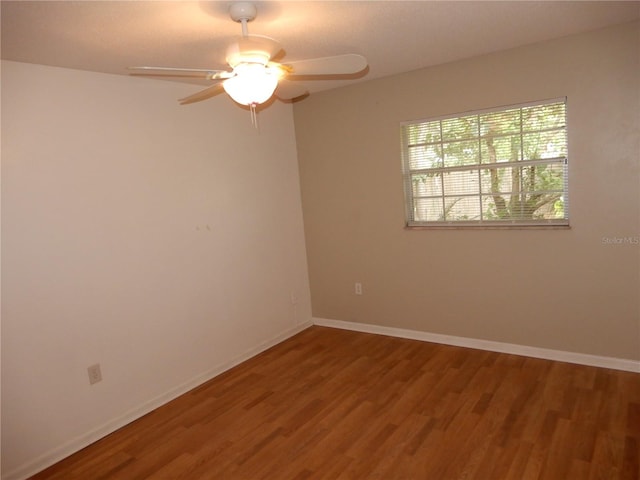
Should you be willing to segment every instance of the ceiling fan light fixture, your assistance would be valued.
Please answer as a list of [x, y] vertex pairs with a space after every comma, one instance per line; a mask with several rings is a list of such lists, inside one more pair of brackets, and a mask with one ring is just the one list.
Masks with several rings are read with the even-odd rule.
[[235, 76], [224, 81], [223, 86], [224, 90], [230, 95], [233, 100], [242, 105], [257, 105], [266, 102], [273, 94], [278, 83], [279, 76], [277, 72], [260, 64], [247, 63], [236, 66], [234, 70]]

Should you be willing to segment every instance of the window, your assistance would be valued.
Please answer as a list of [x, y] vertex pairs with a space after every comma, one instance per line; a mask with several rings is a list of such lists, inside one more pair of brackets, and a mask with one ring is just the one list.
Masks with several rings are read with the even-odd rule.
[[517, 226], [568, 225], [568, 174], [566, 119], [566, 99], [552, 100], [405, 123], [401, 125], [407, 220], [407, 226]]

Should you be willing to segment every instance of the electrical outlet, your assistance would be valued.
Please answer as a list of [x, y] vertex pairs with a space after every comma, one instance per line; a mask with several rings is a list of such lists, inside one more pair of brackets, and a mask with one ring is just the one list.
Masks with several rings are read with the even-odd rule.
[[100, 366], [100, 364], [94, 364], [96, 365], [89, 366], [87, 370], [88, 371], [89, 381], [90, 385], [92, 385], [101, 381], [102, 381], [102, 376]]
[[355, 294], [357, 295], [361, 295], [363, 294], [362, 285], [361, 283], [357, 282], [355, 284]]

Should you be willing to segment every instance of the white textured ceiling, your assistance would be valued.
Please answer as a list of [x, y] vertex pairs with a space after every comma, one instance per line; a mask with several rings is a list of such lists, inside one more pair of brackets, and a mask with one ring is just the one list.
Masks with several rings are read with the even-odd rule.
[[[285, 53], [282, 62], [349, 53], [360, 53], [368, 59], [370, 69], [357, 82], [394, 74], [635, 20], [640, 19], [640, 1], [503, 1], [497, 2], [475, 1], [272, 1], [256, 3], [259, 16], [249, 24], [249, 33], [272, 36], [281, 43]], [[229, 1], [1, 1], [2, 59], [108, 73], [128, 75], [127, 67], [141, 65], [205, 68], [226, 68], [223, 55], [230, 40], [241, 33], [241, 27], [228, 17]], [[316, 81], [309, 84], [311, 92], [343, 85], [345, 81]]]

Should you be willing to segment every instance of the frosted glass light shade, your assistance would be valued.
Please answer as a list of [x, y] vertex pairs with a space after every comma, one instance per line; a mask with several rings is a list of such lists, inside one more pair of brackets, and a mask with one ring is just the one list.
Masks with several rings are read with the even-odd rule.
[[278, 75], [261, 64], [241, 64], [236, 66], [234, 70], [235, 76], [224, 81], [223, 87], [233, 100], [242, 105], [255, 105], [263, 103], [271, 97], [278, 83]]

